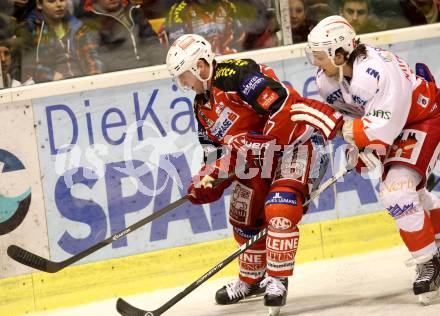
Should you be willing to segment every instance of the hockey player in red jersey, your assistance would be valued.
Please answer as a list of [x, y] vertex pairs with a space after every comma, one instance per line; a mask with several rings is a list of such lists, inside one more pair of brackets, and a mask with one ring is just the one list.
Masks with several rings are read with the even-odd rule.
[[[380, 196], [383, 203], [389, 213], [395, 220], [401, 236], [417, 265], [417, 276], [413, 285], [414, 294], [418, 295], [420, 303], [428, 303], [432, 297], [438, 295], [440, 283], [440, 256], [436, 247], [440, 247], [440, 199], [426, 190], [426, 179], [432, 171], [439, 156], [440, 148], [440, 93], [428, 68], [423, 64], [416, 64], [416, 74], [410, 69], [406, 62], [391, 52], [360, 43], [351, 25], [340, 16], [331, 16], [321, 21], [308, 35], [308, 53], [311, 63], [319, 68], [316, 81], [320, 95], [334, 108], [345, 115], [341, 131], [344, 140], [362, 150], [374, 146], [380, 146], [385, 157]], [[297, 106], [292, 108], [292, 120], [296, 122], [308, 122], [320, 129], [320, 116], [325, 115], [326, 110], [312, 104], [301, 107]], [[321, 123], [327, 133], [327, 128]]]
[[[208, 144], [215, 150], [221, 146], [228, 148], [230, 153], [204, 165], [198, 175], [194, 177], [188, 189], [191, 202], [197, 204], [210, 203], [220, 198], [226, 188], [234, 182], [230, 201], [229, 217], [235, 239], [241, 245], [264, 228], [268, 227], [267, 237], [239, 257], [239, 279], [217, 291], [216, 300], [218, 304], [230, 304], [252, 295], [265, 293], [265, 303], [275, 314], [286, 301], [288, 276], [292, 275], [299, 237], [298, 224], [304, 212], [302, 203], [321, 179], [328, 161], [328, 156], [319, 152], [325, 140], [332, 138], [333, 134], [318, 135], [314, 133], [314, 128], [306, 124], [292, 123], [289, 112], [293, 103], [309, 104], [320, 102], [302, 98], [297, 92], [280, 81], [271, 68], [249, 59], [231, 59], [216, 63], [210, 44], [201, 36], [190, 34], [178, 37], [167, 54], [167, 67], [174, 80], [182, 89], [195, 91], [194, 112], [199, 124], [199, 136], [201, 143]], [[333, 130], [341, 121], [341, 116], [329, 107], [328, 123]], [[213, 181], [224, 175], [234, 175], [218, 186], [213, 185]], [[238, 169], [245, 161], [248, 167], [244, 173]]]

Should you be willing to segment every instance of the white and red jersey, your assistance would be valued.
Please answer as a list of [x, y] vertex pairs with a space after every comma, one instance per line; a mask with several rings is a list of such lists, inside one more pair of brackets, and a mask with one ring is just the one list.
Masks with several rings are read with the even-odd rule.
[[342, 113], [355, 118], [353, 131], [356, 144], [359, 148], [363, 148], [372, 143], [383, 143], [390, 146], [407, 125], [423, 120], [438, 114], [439, 110], [435, 101], [437, 90], [434, 83], [429, 83], [418, 77], [412, 72], [407, 63], [391, 52], [367, 45], [367, 55], [358, 57], [353, 64], [353, 75], [351, 79], [344, 78], [340, 84], [336, 78], [326, 76], [323, 71], [319, 71], [316, 79], [319, 92], [324, 101]]

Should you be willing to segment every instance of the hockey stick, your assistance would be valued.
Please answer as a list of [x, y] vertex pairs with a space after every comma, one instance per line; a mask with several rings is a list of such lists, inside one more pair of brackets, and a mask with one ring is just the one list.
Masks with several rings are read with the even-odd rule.
[[[173, 306], [214, 275], [235, 259], [241, 254], [262, 238], [267, 234], [268, 229], [266, 227], [246, 243], [242, 245], [234, 252], [225, 259], [212, 268], [202, 276], [157, 309], [152, 311], [148, 311], [140, 309], [130, 304], [121, 298], [118, 298], [116, 308], [119, 313], [124, 316], [156, 316], [162, 314]], [[317, 189], [311, 193], [309, 199], [303, 203], [303, 206], [307, 206], [310, 202], [318, 196], [325, 190], [346, 174], [354, 167], [348, 163], [347, 166], [338, 172], [326, 181]]]
[[[52, 261], [30, 252], [16, 245], [10, 245], [7, 249], [7, 253], [12, 259], [25, 265], [48, 273], [55, 273], [91, 254], [98, 250], [143, 226], [151, 222], [157, 218], [173, 210], [184, 203], [188, 200], [188, 194], [165, 207], [128, 227], [123, 230], [116, 233], [104, 240], [90, 247], [67, 259], [58, 262]], [[213, 186], [217, 185], [230, 178], [222, 178], [214, 181]]]
[[437, 186], [440, 181], [440, 177], [435, 180], [435, 177], [432, 173], [431, 175], [427, 181], [427, 185], [426, 189], [430, 192]]

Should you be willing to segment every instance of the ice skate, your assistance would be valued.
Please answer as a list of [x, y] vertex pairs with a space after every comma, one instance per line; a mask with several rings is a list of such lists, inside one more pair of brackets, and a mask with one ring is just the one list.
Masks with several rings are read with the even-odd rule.
[[227, 305], [236, 303], [241, 300], [252, 297], [264, 294], [265, 292], [265, 286], [261, 287], [259, 282], [252, 285], [245, 282], [239, 279], [227, 284], [217, 291], [215, 297], [217, 304], [222, 305]]
[[440, 298], [439, 288], [440, 286], [440, 262], [439, 255], [433, 256], [433, 258], [426, 262], [417, 264], [416, 271], [417, 271], [417, 275], [416, 279], [413, 284], [413, 288], [414, 294], [418, 296], [419, 302], [423, 305], [428, 305], [434, 301]]
[[285, 305], [286, 301], [288, 286], [288, 278], [283, 278], [271, 277], [267, 277], [261, 282], [261, 286], [266, 286], [266, 290], [264, 298], [264, 304], [269, 307], [269, 316], [275, 316], [279, 315], [281, 307]]

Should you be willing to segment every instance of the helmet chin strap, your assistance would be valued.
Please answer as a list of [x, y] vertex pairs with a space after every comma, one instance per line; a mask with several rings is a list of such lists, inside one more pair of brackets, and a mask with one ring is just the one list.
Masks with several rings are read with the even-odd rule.
[[339, 75], [338, 79], [339, 83], [342, 83], [344, 77], [343, 74], [343, 67], [345, 64], [344, 62], [344, 64], [337, 66], [339, 71]]
[[344, 77], [343, 74], [343, 68], [346, 64], [346, 62], [345, 62], [341, 65], [336, 65], [335, 60], [334, 62], [334, 58], [330, 58], [331, 62], [333, 65], [334, 66], [338, 68], [338, 82], [341, 83], [342, 83]]
[[205, 93], [208, 91], [209, 91], [208, 82], [211, 78], [213, 73], [213, 67], [211, 64], [210, 67], [208, 78], [204, 79], [201, 77], [200, 73], [200, 69], [197, 70], [199, 71], [195, 74], [196, 78], [202, 82]]

